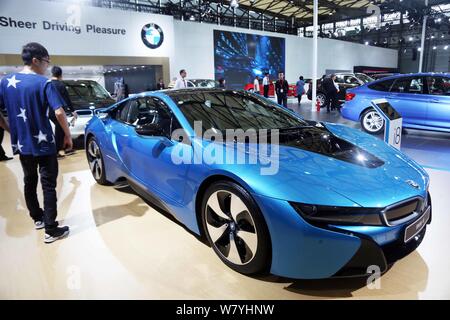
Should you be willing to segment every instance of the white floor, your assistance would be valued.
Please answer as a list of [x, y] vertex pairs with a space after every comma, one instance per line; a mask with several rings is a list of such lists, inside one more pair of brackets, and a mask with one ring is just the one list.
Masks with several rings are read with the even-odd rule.
[[59, 201], [59, 216], [63, 223], [70, 225], [72, 233], [68, 238], [49, 245], [43, 243], [43, 230], [35, 231], [27, 213], [22, 192], [22, 173], [18, 159], [0, 163], [0, 299], [112, 299], [342, 299], [450, 299], [450, 257], [449, 242], [450, 172], [429, 169], [433, 202], [433, 222], [428, 228], [426, 236], [419, 249], [396, 264], [381, 279], [381, 288], [370, 290], [361, 280], [349, 280], [291, 281], [271, 276], [260, 279], [244, 276], [229, 269], [215, 255], [212, 250], [179, 225], [150, 207], [136, 195], [97, 185], [91, 176], [83, 151], [79, 150], [77, 154], [60, 161], [60, 175], [58, 187]]

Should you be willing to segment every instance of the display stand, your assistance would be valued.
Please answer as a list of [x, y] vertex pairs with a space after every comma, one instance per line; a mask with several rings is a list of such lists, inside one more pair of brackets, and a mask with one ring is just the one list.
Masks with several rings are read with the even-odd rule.
[[398, 149], [400, 149], [401, 144], [402, 126], [402, 117], [392, 106], [386, 99], [377, 99], [371, 101], [372, 105], [384, 120], [385, 125], [384, 136], [384, 141]]

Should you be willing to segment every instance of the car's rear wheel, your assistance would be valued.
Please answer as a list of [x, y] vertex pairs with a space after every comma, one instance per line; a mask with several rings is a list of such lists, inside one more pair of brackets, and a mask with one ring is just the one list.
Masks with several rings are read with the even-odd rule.
[[94, 137], [90, 137], [86, 145], [86, 152], [89, 165], [92, 174], [97, 183], [103, 185], [107, 185], [110, 183], [106, 179], [105, 168], [103, 159], [101, 151], [97, 141]]
[[384, 129], [384, 119], [380, 116], [376, 110], [372, 109], [367, 109], [362, 115], [360, 120], [362, 128], [367, 132], [371, 134], [380, 134]]
[[236, 271], [245, 274], [255, 274], [267, 271], [270, 263], [271, 251], [269, 232], [263, 216], [255, 202], [248, 192], [243, 188], [235, 183], [227, 181], [220, 181], [212, 185], [207, 189], [203, 198], [202, 209], [202, 220], [205, 233], [210, 244], [215, 252], [224, 263]]

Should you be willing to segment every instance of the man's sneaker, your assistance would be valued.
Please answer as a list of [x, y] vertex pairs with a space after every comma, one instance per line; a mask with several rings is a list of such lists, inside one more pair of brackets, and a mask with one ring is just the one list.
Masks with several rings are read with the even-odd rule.
[[47, 243], [51, 243], [59, 239], [61, 239], [68, 235], [69, 233], [69, 227], [67, 226], [63, 226], [65, 227], [57, 227], [53, 229], [49, 230], [47, 230], [46, 229], [44, 242]]
[[45, 227], [45, 225], [43, 221], [35, 221], [34, 223], [36, 231], [37, 230], [41, 229]]

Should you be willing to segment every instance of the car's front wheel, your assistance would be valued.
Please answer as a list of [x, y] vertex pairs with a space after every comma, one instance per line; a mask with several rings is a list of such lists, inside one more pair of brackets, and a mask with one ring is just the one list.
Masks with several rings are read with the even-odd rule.
[[270, 263], [271, 249], [269, 232], [263, 216], [255, 202], [248, 192], [236, 183], [227, 181], [221, 181], [212, 185], [207, 189], [203, 199], [202, 208], [202, 220], [205, 233], [210, 244], [215, 252], [224, 263], [236, 271], [245, 274], [255, 274], [267, 271]]
[[92, 135], [89, 139], [86, 145], [86, 152], [87, 158], [91, 172], [93, 176], [97, 183], [101, 185], [108, 185], [109, 183], [106, 178], [104, 162], [100, 148], [96, 139]]
[[380, 116], [376, 110], [372, 109], [367, 109], [362, 115], [360, 120], [362, 128], [367, 132], [371, 134], [380, 134], [384, 129], [384, 119]]

